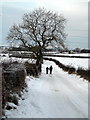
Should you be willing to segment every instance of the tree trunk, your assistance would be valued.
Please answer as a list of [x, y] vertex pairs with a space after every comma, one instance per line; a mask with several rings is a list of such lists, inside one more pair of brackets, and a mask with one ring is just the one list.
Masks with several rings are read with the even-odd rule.
[[37, 54], [37, 58], [36, 65], [39, 65], [43, 63], [43, 55], [41, 50], [40, 49], [38, 56]]

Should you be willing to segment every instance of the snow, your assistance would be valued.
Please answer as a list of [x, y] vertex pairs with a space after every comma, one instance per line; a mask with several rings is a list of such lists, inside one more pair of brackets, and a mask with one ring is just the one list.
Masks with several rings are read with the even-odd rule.
[[[57, 60], [64, 64], [65, 65], [69, 65], [75, 67], [77, 70], [78, 68], [79, 67], [83, 67], [81, 68], [88, 69], [89, 68], [89, 64], [88, 63], [90, 59], [90, 58], [74, 58], [60, 57], [51, 57], [47, 56], [48, 58], [52, 58]], [[36, 63], [36, 60], [34, 59], [20, 58], [13, 57], [9, 57], [9, 55], [7, 54], [0, 54], [1, 55], [0, 58], [0, 63], [4, 62], [5, 63], [9, 62], [12, 61], [10, 62], [19, 61], [17, 62], [22, 63], [28, 61], [30, 63]], [[75, 56], [88, 56], [87, 52], [86, 54], [84, 53], [80, 54], [59, 54], [57, 55], [62, 55]], [[53, 54], [56, 52], [52, 52]], [[7, 57], [2, 56], [4, 55]], [[50, 53], [49, 51], [48, 53]], [[56, 55], [58, 54], [54, 54]]]
[[13, 104], [15, 103], [8, 102], [6, 106], [11, 106], [13, 108], [11, 109], [17, 108], [17, 105]]
[[[52, 62], [50, 61], [44, 61], [44, 63], [42, 69], [42, 74], [37, 78], [31, 77], [33, 76], [27, 76], [26, 81], [28, 86], [27, 89], [28, 92], [25, 92], [23, 96], [24, 100], [20, 100], [19, 103], [20, 103], [18, 107], [17, 105], [17, 109], [11, 110], [5, 110], [7, 118], [88, 118], [88, 82], [82, 78], [81, 78], [78, 76], [74, 75], [70, 75], [66, 72], [65, 72]], [[49, 68], [51, 64], [53, 67], [53, 73], [52, 75], [44, 73], [46, 72], [45, 69], [48, 65]]]
[[36, 63], [36, 60], [34, 59], [29, 58], [31, 59], [28, 58], [19, 58], [13, 57], [9, 57], [8, 53], [5, 57], [2, 57], [1, 55], [0, 59], [0, 63], [7, 63], [16, 61], [20, 63], [25, 63], [27, 61], [30, 63]]
[[7, 58], [9, 55], [8, 54], [0, 53], [0, 55], [2, 58], [4, 54]]
[[88, 69], [89, 67], [89, 63], [88, 65], [89, 59], [87, 58], [73, 58], [59, 57], [49, 57], [47, 58], [52, 58], [57, 60], [63, 64], [65, 65], [69, 65], [75, 67], [77, 69], [80, 67], [84, 69]]
[[75, 54], [77, 53], [72, 54], [64, 53], [57, 53], [54, 55], [59, 55], [72, 56], [79, 56], [86, 57], [90, 56], [90, 53], [79, 53]]
[[90, 53], [73, 53], [69, 54], [68, 52], [58, 53], [60, 52], [42, 52], [49, 55], [58, 55], [71, 56], [77, 56], [88, 57], [89, 56], [90, 58]]

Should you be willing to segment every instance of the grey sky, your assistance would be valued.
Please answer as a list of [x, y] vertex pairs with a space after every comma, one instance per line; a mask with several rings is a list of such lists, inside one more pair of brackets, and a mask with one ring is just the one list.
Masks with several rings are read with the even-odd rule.
[[[0, 38], [0, 44], [3, 45], [7, 44], [6, 39], [7, 33], [8, 33], [11, 26], [16, 23], [17, 24], [21, 22], [23, 14], [28, 12], [28, 13], [37, 8], [42, 7], [47, 8], [45, 9], [51, 10], [57, 12], [59, 13], [57, 14], [63, 14], [63, 15], [67, 20], [66, 29], [65, 29], [68, 36], [66, 40], [66, 42], [69, 48], [74, 48], [78, 47], [83, 48], [88, 48], [88, 0], [13, 0], [13, 3], [12, 0], [2, 0], [4, 1], [0, 1], [0, 9], [2, 6], [2, 11], [0, 13], [0, 19], [2, 16], [2, 23], [0, 21], [0, 26], [2, 25], [2, 38]], [[0, 29], [0, 34], [1, 32], [1, 27]]]

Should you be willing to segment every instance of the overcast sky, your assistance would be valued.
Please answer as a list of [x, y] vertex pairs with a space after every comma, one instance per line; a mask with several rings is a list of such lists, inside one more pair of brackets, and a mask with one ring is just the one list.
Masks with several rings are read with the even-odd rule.
[[75, 48], [79, 47], [80, 48], [88, 48], [88, 0], [0, 0], [0, 26], [2, 25], [2, 27], [0, 27], [0, 31], [1, 36], [0, 41], [0, 45], [5, 45], [7, 44], [6, 37], [8, 33], [11, 26], [16, 23], [17, 24], [21, 22], [23, 14], [26, 13], [28, 13], [37, 8], [43, 8], [43, 7], [47, 9], [47, 10], [51, 10], [57, 12], [59, 13], [57, 14], [63, 14], [63, 15], [67, 20], [67, 22], [65, 30], [68, 35], [66, 41], [68, 48], [72, 49]]

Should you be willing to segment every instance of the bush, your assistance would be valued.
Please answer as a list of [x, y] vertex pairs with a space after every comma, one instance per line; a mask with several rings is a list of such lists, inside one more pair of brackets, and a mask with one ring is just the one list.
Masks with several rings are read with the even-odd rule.
[[26, 70], [28, 75], [37, 76], [38, 76], [41, 71], [41, 65], [40, 63], [37, 67], [36, 64], [32, 64], [28, 62], [25, 62], [25, 64]]
[[18, 98], [14, 95], [10, 95], [7, 97], [7, 101], [10, 102], [15, 103], [13, 104], [18, 105]]
[[7, 105], [6, 109], [9, 110], [13, 109], [12, 108], [12, 107]]
[[4, 72], [4, 77], [6, 84], [7, 82], [6, 89], [9, 90], [14, 90], [12, 89], [19, 86], [20, 87], [24, 85], [25, 83], [25, 72], [24, 68], [22, 68], [21, 64], [13, 64], [9, 66]]
[[65, 71], [69, 71], [69, 66], [64, 66], [63, 70]]
[[15, 105], [18, 105], [18, 98], [15, 96], [13, 96], [12, 101]]
[[70, 74], [75, 73], [75, 71], [76, 71], [74, 67], [70, 67], [68, 70], [69, 75]]
[[28, 62], [25, 62], [26, 71], [28, 75], [30, 75], [34, 76], [35, 70], [34, 71], [35, 64], [32, 64]]
[[89, 81], [90, 81], [90, 69], [86, 70], [84, 70], [84, 69], [79, 67], [77, 71], [77, 74], [86, 79]]
[[15, 93], [19, 94], [26, 86], [25, 79], [26, 72], [25, 74], [25, 68], [23, 64], [21, 64], [14, 62], [16, 63], [9, 64], [11, 63], [7, 64], [3, 64], [3, 75], [2, 80], [3, 78], [2, 83], [2, 89], [3, 87], [2, 92], [2, 107], [4, 108], [7, 101], [12, 102], [17, 105], [18, 105], [18, 100], [16, 96], [12, 96], [9, 94]]

